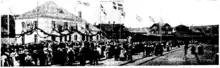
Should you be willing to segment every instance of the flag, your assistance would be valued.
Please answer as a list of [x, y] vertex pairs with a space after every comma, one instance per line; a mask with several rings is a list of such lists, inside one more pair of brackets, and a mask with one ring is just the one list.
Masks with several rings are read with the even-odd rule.
[[149, 18], [150, 18], [152, 22], [156, 22], [155, 21], [150, 15]]
[[88, 6], [90, 6], [90, 3], [88, 2], [83, 2], [83, 5]]
[[125, 12], [122, 12], [121, 14], [124, 18], [125, 16]]
[[113, 9], [117, 10], [117, 9], [119, 10], [123, 10], [123, 5], [120, 3], [115, 4], [117, 3], [115, 2], [113, 2]]
[[121, 10], [119, 11], [121, 14], [121, 16], [125, 17], [125, 13], [123, 9], [123, 4], [121, 3], [112, 2], [113, 4], [113, 9], [117, 10]]
[[85, 1], [86, 2], [78, 1], [77, 0], [78, 4], [86, 5], [84, 6], [90, 6], [90, 3]]
[[140, 16], [136, 15], [136, 18], [139, 22], [143, 20], [142, 19]]
[[121, 12], [121, 16], [125, 17], [125, 13], [122, 9]]
[[100, 8], [102, 13], [106, 15], [107, 15], [102, 4], [100, 4]]
[[77, 4], [82, 4], [81, 1], [76, 1], [79, 3]]
[[111, 2], [113, 3], [113, 9], [117, 9], [117, 6], [115, 2]]
[[118, 8], [117, 6], [118, 10], [123, 10], [123, 7], [121, 3], [119, 3], [117, 4]]

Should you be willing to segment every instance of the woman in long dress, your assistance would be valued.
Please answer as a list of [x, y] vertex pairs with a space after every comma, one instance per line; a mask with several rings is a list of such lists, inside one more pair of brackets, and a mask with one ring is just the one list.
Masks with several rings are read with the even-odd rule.
[[123, 61], [127, 58], [125, 57], [127, 52], [125, 48], [122, 48], [120, 55], [120, 60]]
[[18, 58], [18, 53], [15, 51], [11, 53], [10, 56], [11, 58], [12, 56], [12, 61], [14, 66], [19, 66], [19, 63], [16, 59], [17, 56]]

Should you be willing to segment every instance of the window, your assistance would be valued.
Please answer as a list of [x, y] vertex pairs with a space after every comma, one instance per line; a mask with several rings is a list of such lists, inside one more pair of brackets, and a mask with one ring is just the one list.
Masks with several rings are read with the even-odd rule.
[[70, 38], [73, 36], [69, 35], [69, 41], [73, 40]]
[[54, 28], [55, 30], [56, 26], [55, 21], [52, 21], [52, 28]]
[[34, 42], [37, 43], [38, 38], [36, 33], [34, 36]]
[[22, 22], [22, 27], [24, 30], [25, 26], [25, 22]]
[[77, 35], [74, 35], [74, 40], [77, 40]]
[[25, 35], [23, 35], [22, 38], [22, 44], [25, 44]]
[[34, 25], [35, 27], [34, 26], [35, 29], [38, 28], [38, 21], [34, 21]]
[[64, 29], [68, 29], [68, 22], [64, 22]]
[[89, 29], [89, 24], [87, 24], [85, 25], [86, 29]]
[[64, 36], [65, 43], [67, 40], [67, 36], [68, 35]]
[[96, 38], [97, 38], [98, 41], [99, 39], [99, 35], [98, 34]]
[[53, 34], [51, 37], [53, 42], [54, 40], [55, 42], [56, 38]]

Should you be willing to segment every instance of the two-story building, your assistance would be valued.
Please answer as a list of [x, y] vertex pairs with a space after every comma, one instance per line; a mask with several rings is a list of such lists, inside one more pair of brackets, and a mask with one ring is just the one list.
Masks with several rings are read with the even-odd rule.
[[97, 33], [100, 33], [100, 30], [94, 26], [90, 24], [85, 20], [78, 16], [74, 15], [63, 8], [58, 6], [57, 4], [52, 1], [49, 1], [44, 4], [40, 5], [34, 9], [27, 12], [23, 14], [19, 17], [16, 20], [15, 28], [16, 32], [15, 32], [18, 38], [16, 39], [17, 41], [17, 43], [30, 43], [34, 42], [36, 43], [40, 41], [46, 40], [59, 41], [57, 42], [76, 41], [81, 41], [100, 40], [101, 36]]

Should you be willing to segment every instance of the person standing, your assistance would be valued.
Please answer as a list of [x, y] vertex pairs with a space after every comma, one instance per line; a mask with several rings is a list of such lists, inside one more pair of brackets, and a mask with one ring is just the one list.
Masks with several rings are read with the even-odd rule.
[[80, 65], [83, 66], [86, 64], [86, 56], [88, 55], [85, 55], [89, 52], [87, 52], [89, 48], [86, 46], [88, 46], [86, 42], [84, 42], [81, 47], [79, 51], [79, 55]]
[[167, 51], [170, 51], [170, 44], [171, 46], [170, 42], [167, 42], [166, 45]]
[[121, 49], [117, 44], [114, 50], [114, 57], [116, 61], [119, 60]]
[[19, 62], [20, 64], [18, 65], [23, 66], [25, 65], [25, 56], [27, 55], [24, 54], [24, 50], [21, 48], [23, 50], [19, 51], [19, 57], [18, 55]]
[[46, 55], [42, 49], [40, 50], [39, 51], [39, 56], [40, 66], [45, 66], [46, 65], [45, 61], [46, 63]]
[[101, 56], [100, 52], [101, 48], [100, 50], [98, 46], [97, 48], [94, 49], [94, 56], [95, 54], [94, 59], [94, 64], [97, 65], [98, 64], [98, 60], [100, 60], [100, 54]]
[[128, 60], [132, 61], [133, 60], [132, 55], [133, 48], [132, 44], [129, 44], [127, 52], [128, 52], [127, 56], [128, 54]]
[[185, 57], [187, 55], [188, 45], [189, 45], [189, 41], [185, 41], [184, 51]]
[[24, 53], [26, 54], [25, 61], [24, 65], [25, 63], [25, 66], [33, 66], [34, 64], [34, 62], [29, 52]]
[[193, 45], [192, 44], [191, 50], [191, 54], [195, 55], [196, 54], [195, 49], [196, 51], [196, 47]]
[[162, 57], [163, 53], [163, 43], [160, 43], [159, 46], [159, 53]]
[[156, 45], [155, 50], [155, 55], [158, 56], [159, 52], [159, 43], [155, 43], [155, 47]]
[[125, 54], [126, 56], [126, 52], [127, 52], [125, 48], [121, 47], [122, 48], [120, 52], [120, 60], [123, 61], [126, 59]]
[[39, 55], [37, 51], [38, 50], [34, 50], [32, 54], [33, 62], [34, 60], [34, 65], [37, 66], [38, 64]]
[[98, 60], [101, 60], [103, 52], [102, 51], [101, 47], [99, 45], [96, 47], [97, 53], [98, 51], [98, 57], [97, 55]]
[[201, 43], [199, 43], [198, 49], [198, 53], [199, 55], [203, 55], [204, 53], [204, 49]]
[[70, 47], [69, 47], [67, 52], [68, 60], [68, 65], [72, 65], [73, 62], [75, 62], [75, 54], [74, 50]]
[[101, 45], [101, 57], [106, 57], [105, 54], [106, 45], [104, 44], [105, 45]]

